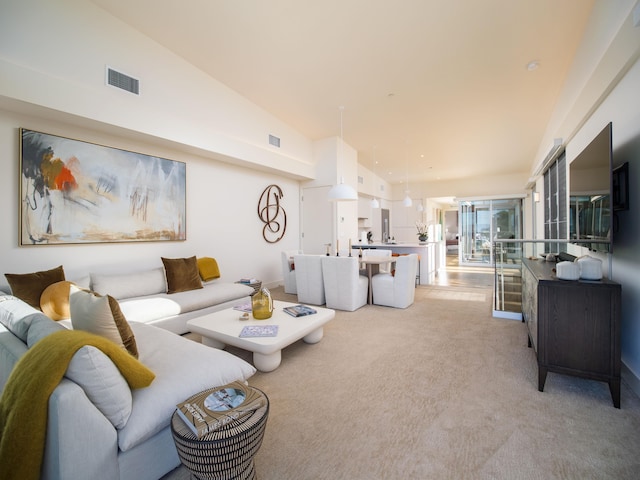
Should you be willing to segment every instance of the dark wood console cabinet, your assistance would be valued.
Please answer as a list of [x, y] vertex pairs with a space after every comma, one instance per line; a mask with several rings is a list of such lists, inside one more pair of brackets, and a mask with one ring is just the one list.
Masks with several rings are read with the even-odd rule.
[[522, 314], [527, 326], [530, 347], [534, 348], [538, 365], [538, 390], [543, 391], [548, 372], [572, 375], [608, 383], [614, 406], [620, 409], [620, 380], [621, 360], [620, 327], [621, 289], [620, 284], [604, 279], [597, 281], [568, 281], [558, 279], [555, 274], [555, 264], [537, 260], [524, 259], [522, 270]]

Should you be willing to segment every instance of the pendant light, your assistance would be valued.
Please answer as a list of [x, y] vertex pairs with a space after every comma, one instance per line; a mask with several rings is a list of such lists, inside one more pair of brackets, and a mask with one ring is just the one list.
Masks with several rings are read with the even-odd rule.
[[[358, 200], [357, 192], [349, 185], [344, 183], [344, 177], [340, 176], [340, 183], [331, 188], [328, 193], [328, 201], [353, 201]], [[343, 168], [344, 157], [343, 124], [343, 116], [344, 106], [339, 107], [340, 113], [340, 155], [338, 165], [339, 169]]]
[[376, 209], [380, 208], [380, 205], [378, 200], [376, 196], [375, 195], [376, 186], [375, 184], [376, 180], [375, 173], [376, 157], [376, 153], [375, 146], [373, 148], [373, 159], [372, 176], [374, 184], [373, 186], [374, 188], [374, 196], [371, 202], [371, 208]]

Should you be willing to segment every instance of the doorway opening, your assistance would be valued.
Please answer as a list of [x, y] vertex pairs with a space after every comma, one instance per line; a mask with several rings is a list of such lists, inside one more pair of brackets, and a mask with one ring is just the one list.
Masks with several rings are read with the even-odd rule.
[[[513, 198], [511, 199], [469, 200], [461, 201], [459, 205], [459, 215], [460, 223], [459, 227], [460, 237], [458, 257], [460, 265], [470, 265], [493, 266], [495, 262], [495, 253], [493, 249], [493, 239], [522, 239], [522, 198]], [[504, 243], [502, 247], [504, 251], [500, 252], [500, 259], [508, 259], [520, 254], [515, 244]]]

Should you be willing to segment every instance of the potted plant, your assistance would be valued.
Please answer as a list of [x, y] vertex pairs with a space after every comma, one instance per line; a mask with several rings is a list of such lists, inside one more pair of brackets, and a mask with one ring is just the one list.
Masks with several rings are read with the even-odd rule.
[[416, 225], [418, 238], [420, 244], [426, 244], [428, 240], [428, 228], [426, 224], [422, 222], [418, 221], [416, 221]]

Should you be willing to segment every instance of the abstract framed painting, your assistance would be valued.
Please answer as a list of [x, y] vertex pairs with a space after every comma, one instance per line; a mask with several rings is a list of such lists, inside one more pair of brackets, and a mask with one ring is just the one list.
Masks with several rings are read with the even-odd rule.
[[185, 163], [20, 128], [20, 245], [39, 245], [163, 241], [186, 241], [186, 167]]

